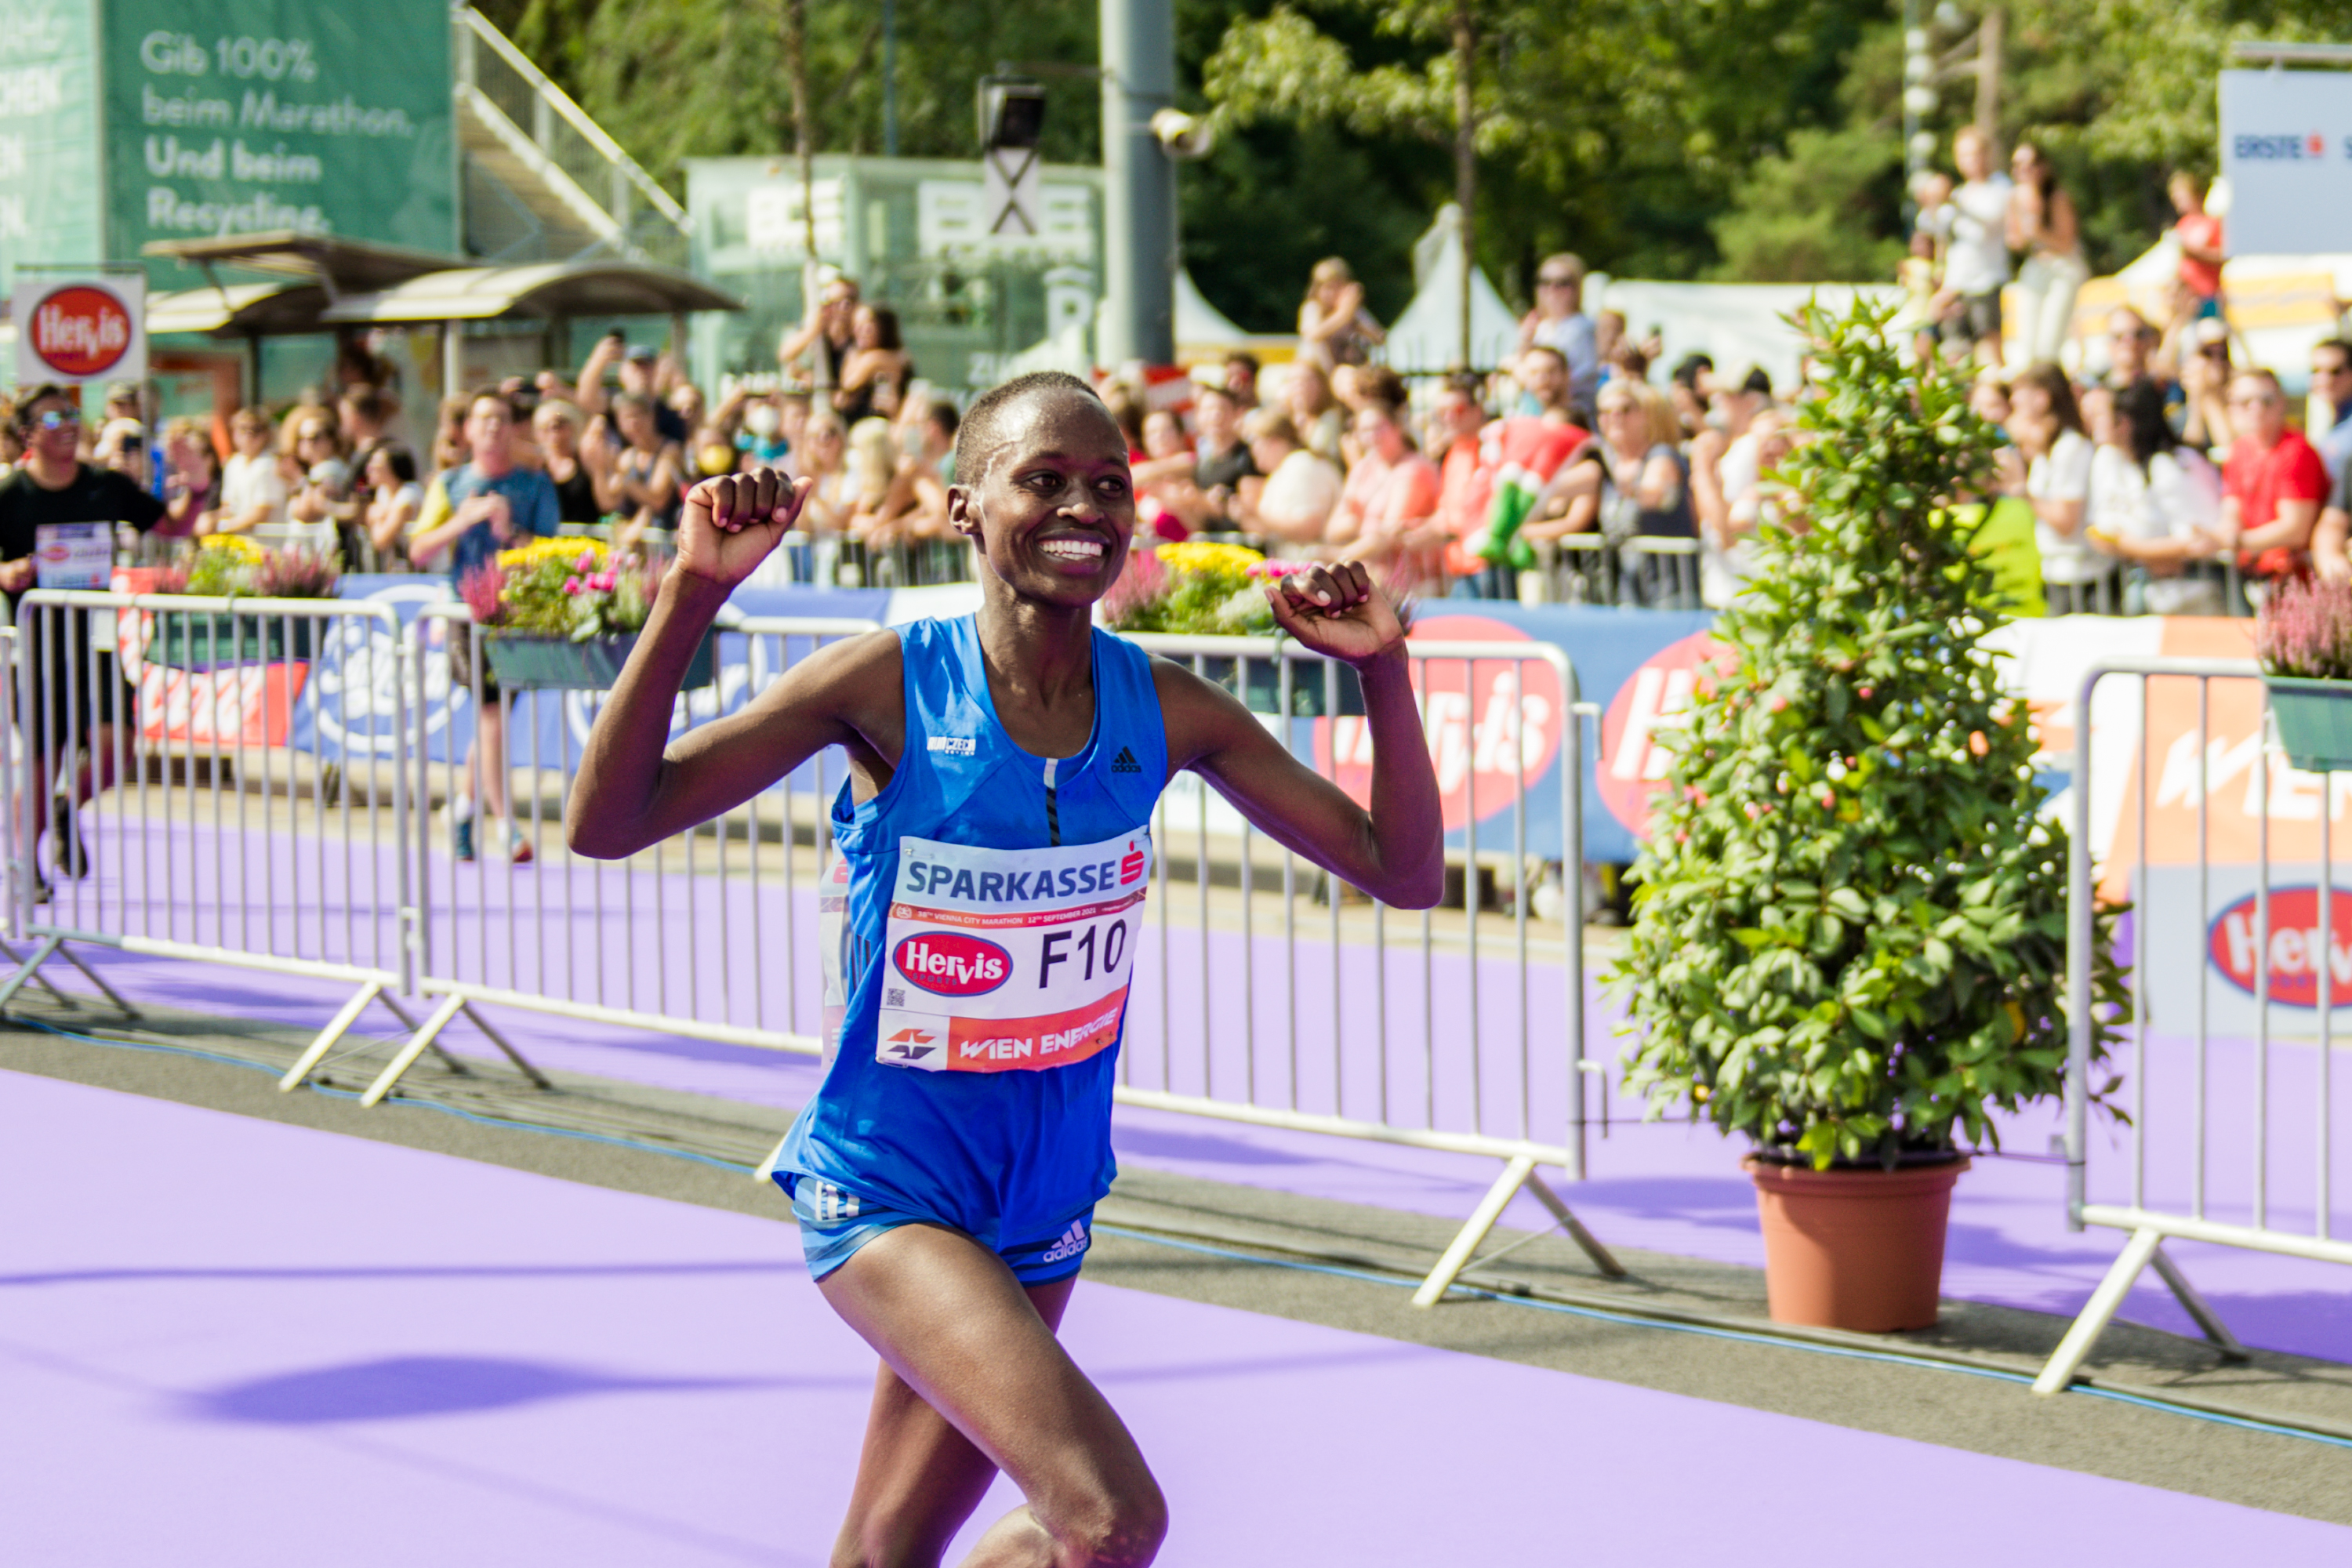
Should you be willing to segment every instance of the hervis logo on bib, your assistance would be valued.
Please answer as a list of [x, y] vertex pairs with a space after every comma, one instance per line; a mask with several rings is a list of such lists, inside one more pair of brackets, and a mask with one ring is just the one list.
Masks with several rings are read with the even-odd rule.
[[1006, 950], [995, 942], [967, 933], [930, 931], [900, 941], [893, 955], [896, 967], [910, 983], [935, 994], [960, 997], [980, 995], [998, 989], [1012, 974], [1012, 960]]

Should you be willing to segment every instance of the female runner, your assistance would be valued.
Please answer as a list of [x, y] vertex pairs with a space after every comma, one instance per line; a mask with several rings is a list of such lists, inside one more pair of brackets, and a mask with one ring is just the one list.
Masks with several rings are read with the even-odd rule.
[[1397, 907], [1434, 904], [1443, 879], [1441, 802], [1410, 687], [1401, 624], [1359, 565], [1309, 569], [1267, 591], [1288, 635], [1359, 669], [1376, 752], [1370, 812], [1296, 761], [1230, 693], [1093, 626], [1091, 608], [1121, 573], [1136, 516], [1125, 437], [1096, 395], [1077, 378], [1046, 372], [1019, 378], [979, 399], [961, 426], [950, 521], [979, 547], [983, 604], [975, 617], [917, 623], [835, 645], [803, 661], [747, 707], [664, 746], [689, 657], [720, 605], [794, 522], [808, 489], [769, 471], [703, 480], [687, 497], [673, 563], [640, 644], [593, 727], [567, 815], [571, 846], [592, 857], [622, 858], [744, 803], [828, 744], [845, 749], [851, 774], [832, 812], [848, 895], [836, 955], [828, 952], [829, 1052], [823, 1087], [796, 1120], [780, 1167], [820, 1290], [882, 1358], [855, 1491], [831, 1560], [838, 1565], [935, 1564], [1001, 1468], [1028, 1500], [988, 1531], [966, 1563], [993, 1568], [1146, 1564], [1166, 1531], [1166, 1505], [1129, 1431], [1055, 1338], [1115, 1168], [1108, 1141], [1114, 1065], [1150, 863], [1153, 803], [1176, 769], [1194, 768], [1272, 837]]

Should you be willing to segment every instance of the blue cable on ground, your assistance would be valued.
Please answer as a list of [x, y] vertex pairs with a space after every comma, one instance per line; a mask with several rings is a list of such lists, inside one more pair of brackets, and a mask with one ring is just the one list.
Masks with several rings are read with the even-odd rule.
[[[1482, 1289], [1456, 1284], [1450, 1292], [1466, 1298], [1595, 1321], [1920, 1370], [1947, 1372], [2031, 1387], [2032, 1374], [1894, 1352], [1831, 1345], [1760, 1332], [1707, 1326]], [[1108, 1224], [1097, 1224], [1097, 1231], [1181, 1251], [1404, 1289], [1415, 1288], [1412, 1281], [1343, 1266], [1265, 1256]], [[484, 1115], [433, 1100], [403, 1097], [398, 1103], [446, 1114], [479, 1125], [555, 1136], [688, 1160], [740, 1175], [752, 1175], [754, 1167], [670, 1146]], [[2352, 1449], [2352, 1438], [2210, 1411], [2112, 1389], [2077, 1384], [2066, 1392], [2242, 1430]], [[21, 1015], [16, 1021], [59, 1037], [118, 1048], [188, 1057], [278, 1076], [268, 1065], [191, 1047], [108, 1038], [68, 1030]], [[355, 1102], [360, 1094], [307, 1083], [310, 1091]]]

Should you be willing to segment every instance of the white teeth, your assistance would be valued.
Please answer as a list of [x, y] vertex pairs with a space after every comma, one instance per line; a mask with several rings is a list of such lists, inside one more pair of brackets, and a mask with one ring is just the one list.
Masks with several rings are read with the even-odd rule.
[[1048, 556], [1063, 559], [1094, 559], [1104, 555], [1104, 545], [1097, 540], [1071, 538], [1047, 541], [1041, 545], [1041, 552]]

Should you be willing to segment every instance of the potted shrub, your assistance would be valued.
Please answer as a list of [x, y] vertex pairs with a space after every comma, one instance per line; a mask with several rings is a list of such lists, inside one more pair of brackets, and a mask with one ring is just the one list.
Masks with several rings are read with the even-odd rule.
[[[297, 545], [272, 551], [241, 535], [210, 535], [199, 541], [190, 558], [160, 570], [151, 591], [194, 597], [325, 600], [337, 597], [341, 565], [336, 554]], [[237, 611], [207, 614], [155, 611], [142, 658], [160, 666], [193, 670], [251, 662], [278, 662], [312, 658], [320, 623], [313, 618]]]
[[2331, 584], [2303, 577], [2276, 584], [2261, 608], [2256, 629], [2256, 645], [2279, 743], [2294, 767], [2311, 772], [2352, 771], [2352, 584]]
[[[1949, 1194], [1971, 1148], [1998, 1147], [1996, 1114], [2063, 1091], [2068, 1048], [2063, 998], [2068, 847], [2064, 829], [2042, 812], [2026, 706], [2003, 691], [1986, 637], [2005, 619], [2002, 601], [1952, 497], [1982, 487], [1996, 435], [1967, 407], [1968, 383], [1949, 366], [1906, 364], [1885, 331], [1888, 310], [1864, 300], [1843, 318], [1808, 305], [1799, 323], [1815, 344], [1818, 394], [1801, 405], [1802, 443], [1782, 468], [1798, 521], [1763, 532], [1756, 576], [1719, 623], [1726, 653], [1692, 700], [1641, 861], [1628, 944], [1611, 978], [1631, 1005], [1630, 1081], [1648, 1093], [1654, 1117], [1676, 1103], [1750, 1141], [1774, 1319], [1881, 1332], [1935, 1321]], [[2114, 948], [2115, 908], [2095, 914], [2095, 1059], [2103, 1064], [2127, 1000]]]
[[[460, 588], [477, 626], [483, 629], [483, 656], [506, 689], [610, 689], [625, 663], [649, 615], [666, 563], [615, 558], [600, 540], [555, 536], [507, 551], [467, 574]], [[706, 633], [690, 663], [683, 685], [688, 689], [707, 687], [714, 680], [714, 631]]]
[[[1262, 583], [1297, 569], [1300, 563], [1267, 560], [1260, 552], [1240, 545], [1204, 542], [1168, 542], [1151, 546], [1138, 542], [1120, 577], [1100, 605], [1104, 624], [1119, 632], [1220, 637], [1274, 637], [1279, 632], [1265, 597]], [[1213, 656], [1202, 659], [1203, 675], [1235, 691], [1254, 712], [1279, 713], [1282, 660]], [[1318, 672], [1311, 679], [1294, 668], [1291, 707], [1294, 716], [1321, 717], [1326, 692]], [[1358, 715], [1364, 713], [1360, 687], [1352, 669], [1342, 665], [1338, 673], [1339, 712]]]

